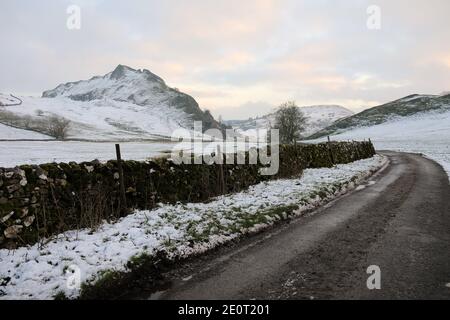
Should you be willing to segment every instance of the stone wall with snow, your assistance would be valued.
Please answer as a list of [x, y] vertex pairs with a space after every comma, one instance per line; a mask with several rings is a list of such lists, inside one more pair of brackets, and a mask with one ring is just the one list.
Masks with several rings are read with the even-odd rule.
[[[12, 248], [35, 243], [68, 230], [96, 227], [105, 220], [113, 221], [127, 214], [127, 210], [122, 210], [117, 162], [112, 160], [105, 163], [94, 161], [79, 163], [56, 163], [37, 165], [25, 165], [14, 168], [0, 168], [0, 248]], [[126, 200], [129, 208], [148, 209], [156, 207], [159, 203], [200, 202], [222, 194], [240, 191], [263, 181], [300, 175], [305, 168], [330, 167], [338, 163], [347, 163], [373, 156], [375, 152], [372, 142], [335, 142], [313, 145], [290, 145], [280, 146], [280, 166], [278, 174], [274, 176], [263, 176], [258, 170], [264, 166], [260, 163], [252, 165], [247, 164], [201, 165], [182, 164], [178, 165], [165, 158], [156, 159], [148, 162], [124, 161], [123, 166], [125, 181]], [[245, 154], [248, 163], [248, 153]]]

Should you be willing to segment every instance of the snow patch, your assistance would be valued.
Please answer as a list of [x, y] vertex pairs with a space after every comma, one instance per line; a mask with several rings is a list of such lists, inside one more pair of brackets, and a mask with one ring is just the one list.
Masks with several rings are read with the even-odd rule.
[[53, 138], [43, 134], [28, 130], [19, 129], [5, 125], [0, 123], [0, 140], [30, 139], [31, 140], [42, 140], [53, 139]]

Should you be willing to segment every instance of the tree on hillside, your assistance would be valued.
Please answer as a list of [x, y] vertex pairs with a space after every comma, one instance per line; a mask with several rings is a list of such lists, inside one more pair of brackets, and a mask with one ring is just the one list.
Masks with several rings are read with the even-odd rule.
[[70, 125], [70, 121], [66, 119], [61, 117], [54, 116], [49, 119], [48, 124], [47, 131], [49, 135], [59, 140], [65, 140], [67, 137], [68, 132]]
[[279, 106], [276, 112], [274, 128], [279, 130], [280, 143], [287, 144], [294, 144], [301, 138], [301, 134], [305, 129], [307, 119], [301, 111], [293, 101], [289, 101]]

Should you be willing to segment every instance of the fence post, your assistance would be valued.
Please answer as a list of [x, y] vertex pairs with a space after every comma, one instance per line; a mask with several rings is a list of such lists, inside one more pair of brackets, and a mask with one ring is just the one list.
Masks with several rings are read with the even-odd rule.
[[219, 165], [219, 176], [220, 190], [221, 194], [225, 194], [225, 185], [224, 176], [223, 163], [224, 159], [223, 158], [223, 154], [221, 153], [221, 149], [219, 143], [217, 146], [217, 156], [220, 156], [221, 159]]
[[330, 136], [327, 136], [328, 144], [327, 142], [327, 147], [329, 154], [330, 159], [333, 166], [335, 163], [333, 153], [331, 147], [331, 145]]
[[121, 209], [126, 209], [127, 207], [125, 191], [124, 178], [123, 172], [121, 155], [120, 146], [119, 144], [115, 144], [117, 160], [118, 165], [119, 177], [120, 188], [121, 202]]

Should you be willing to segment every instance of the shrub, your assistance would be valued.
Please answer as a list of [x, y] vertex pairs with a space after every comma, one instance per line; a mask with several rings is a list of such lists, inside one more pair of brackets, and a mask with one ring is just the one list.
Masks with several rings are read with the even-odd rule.
[[68, 132], [70, 126], [70, 122], [69, 120], [62, 117], [54, 116], [49, 119], [47, 130], [48, 134], [53, 137], [59, 140], [64, 140], [67, 138]]

